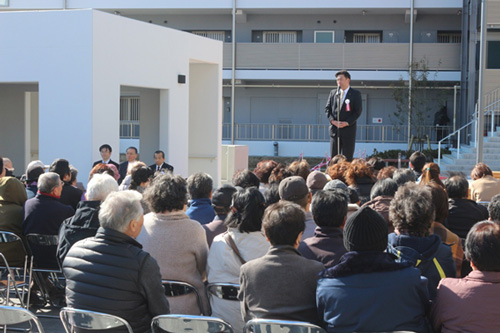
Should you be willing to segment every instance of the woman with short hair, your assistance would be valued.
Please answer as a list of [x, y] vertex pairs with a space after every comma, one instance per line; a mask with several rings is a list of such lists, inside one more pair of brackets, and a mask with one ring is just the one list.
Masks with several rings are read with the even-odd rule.
[[492, 171], [486, 164], [481, 162], [475, 165], [470, 175], [473, 181], [470, 185], [470, 196], [473, 201], [491, 201], [493, 196], [500, 193], [500, 180], [493, 177]]

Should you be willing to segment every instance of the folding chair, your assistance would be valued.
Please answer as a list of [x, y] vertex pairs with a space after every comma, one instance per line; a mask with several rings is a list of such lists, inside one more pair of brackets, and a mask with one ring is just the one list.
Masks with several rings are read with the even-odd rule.
[[214, 317], [183, 315], [159, 315], [152, 319], [151, 329], [152, 333], [159, 332], [175, 333], [182, 332], [211, 333], [233, 333], [234, 331], [230, 324], [218, 318]]
[[165, 290], [165, 295], [168, 297], [174, 297], [186, 295], [193, 293], [195, 294], [200, 313], [203, 313], [203, 309], [202, 302], [200, 295], [196, 288], [192, 285], [186, 282], [174, 280], [161, 280]]
[[119, 327], [126, 329], [129, 333], [133, 333], [132, 328], [126, 320], [117, 316], [98, 312], [63, 307], [60, 312], [60, 318], [63, 324], [66, 333], [74, 333], [76, 327], [80, 333], [83, 330], [110, 330], [110, 332], [116, 332]]
[[244, 329], [244, 333], [250, 333], [248, 332], [259, 333], [323, 333], [327, 333], [324, 329], [320, 327], [307, 322], [293, 321], [278, 320], [264, 319], [252, 319], [247, 322]]
[[30, 260], [22, 239], [17, 235], [11, 232], [4, 231], [0, 231], [0, 251], [6, 250], [6, 252], [12, 253], [11, 250], [22, 251], [21, 255], [24, 255], [24, 261], [20, 267], [19, 265], [13, 266], [8, 263], [12, 262], [9, 257], [0, 252], [0, 269], [4, 270], [1, 275], [7, 279], [0, 281], [0, 287], [1, 291], [5, 292], [4, 297], [5, 305], [9, 305], [9, 301], [10, 293], [13, 291], [18, 299], [22, 307], [27, 307], [24, 301], [25, 299], [25, 295], [28, 295], [29, 287], [31, 280], [32, 259]]
[[37, 317], [33, 313], [26, 309], [18, 307], [4, 306], [0, 306], [0, 325], [4, 326], [4, 330], [8, 325], [13, 325], [20, 324], [26, 322], [34, 322], [36, 326], [39, 333], [45, 333], [41, 323]]
[[221, 299], [235, 301], [239, 301], [237, 297], [240, 288], [240, 284], [224, 283], [209, 283], [207, 286], [208, 293], [212, 295]]

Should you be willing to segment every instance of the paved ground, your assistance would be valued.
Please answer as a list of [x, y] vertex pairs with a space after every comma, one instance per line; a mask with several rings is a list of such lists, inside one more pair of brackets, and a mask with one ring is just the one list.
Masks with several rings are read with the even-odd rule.
[[[63, 326], [59, 318], [59, 308], [52, 308], [48, 306], [42, 309], [36, 309], [30, 308], [30, 312], [31, 311], [39, 318], [46, 333], [65, 333]], [[9, 328], [28, 328], [30, 324], [24, 324], [22, 325], [9, 326]], [[7, 332], [14, 332], [15, 330], [8, 329]], [[32, 332], [37, 332], [34, 328]], [[47, 316], [51, 316], [53, 318], [45, 317]]]

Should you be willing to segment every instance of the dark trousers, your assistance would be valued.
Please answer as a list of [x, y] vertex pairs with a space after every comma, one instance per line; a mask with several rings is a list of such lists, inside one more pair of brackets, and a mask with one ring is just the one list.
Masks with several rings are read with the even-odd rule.
[[[346, 157], [348, 161], [352, 161], [355, 148], [355, 136], [353, 137], [342, 137], [342, 136], [339, 138], [340, 142], [340, 152], [342, 154]], [[330, 137], [330, 149], [332, 159], [336, 155], [340, 154], [339, 153], [337, 149], [337, 136], [335, 135]]]

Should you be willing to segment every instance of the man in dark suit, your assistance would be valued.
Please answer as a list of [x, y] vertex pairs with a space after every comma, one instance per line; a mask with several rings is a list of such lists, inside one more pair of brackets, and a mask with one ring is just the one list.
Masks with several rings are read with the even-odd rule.
[[111, 160], [112, 147], [108, 144], [102, 144], [99, 149], [102, 160], [101, 160], [94, 162], [92, 167], [94, 167], [98, 164], [102, 163], [107, 164], [111, 164], [115, 165], [117, 169], [119, 168], [119, 164], [116, 162]]
[[165, 162], [165, 156], [163, 151], [159, 150], [158, 150], [154, 152], [154, 156], [155, 164], [149, 166], [152, 171], [153, 169], [153, 172], [161, 171], [159, 172], [165, 171], [169, 171], [173, 173], [174, 167], [166, 163]]
[[128, 160], [124, 162], [119, 165], [119, 172], [120, 176], [119, 183], [120, 184], [123, 180], [126, 177], [129, 163], [132, 162], [136, 161], [138, 155], [137, 148], [135, 147], [128, 147], [126, 151], [126, 158]]
[[352, 161], [355, 147], [356, 131], [356, 122], [362, 111], [362, 100], [360, 92], [350, 87], [351, 76], [345, 69], [335, 74], [338, 88], [331, 91], [326, 104], [325, 111], [327, 117], [330, 123], [330, 144], [331, 158], [340, 153], [346, 156], [348, 161]]

